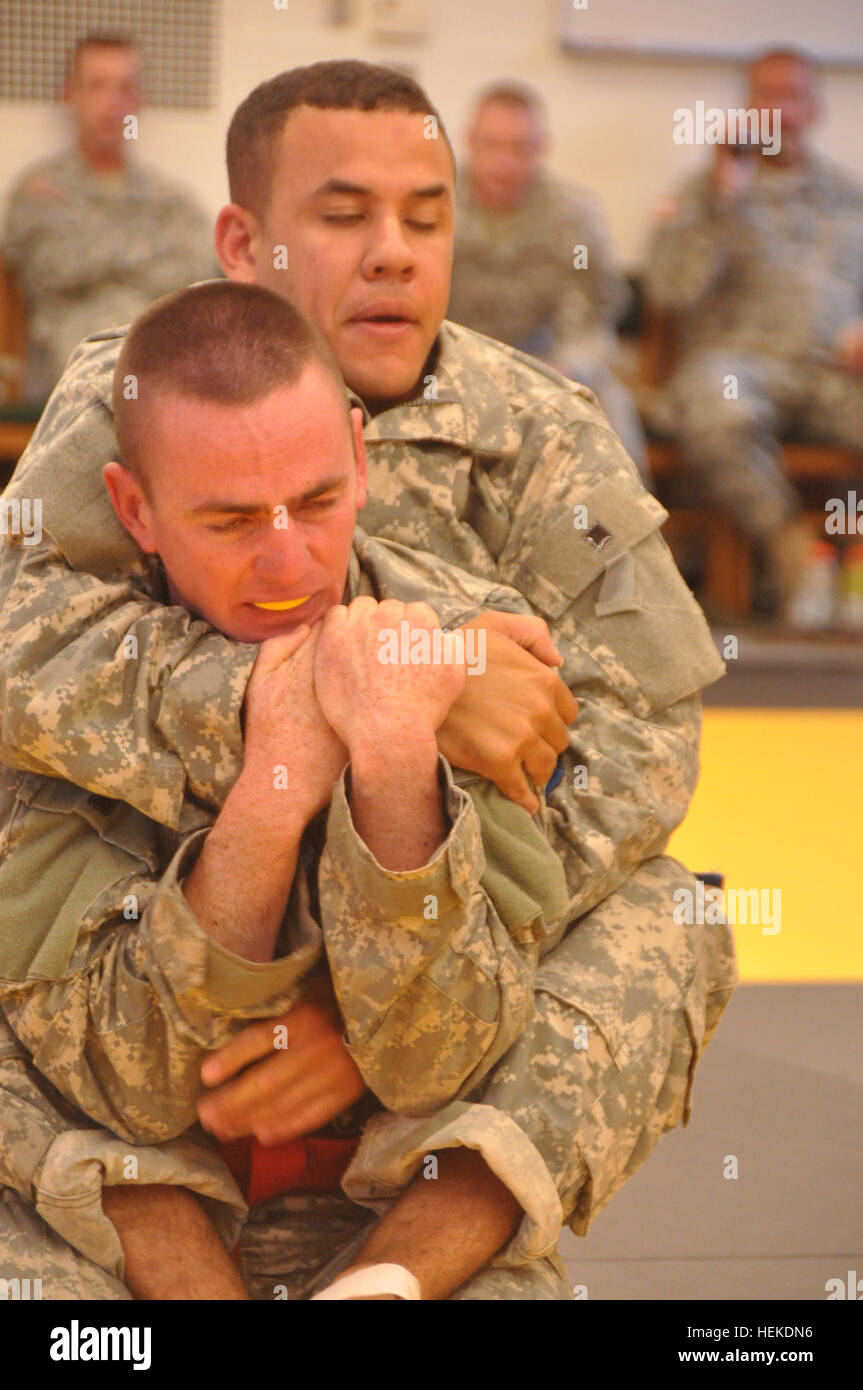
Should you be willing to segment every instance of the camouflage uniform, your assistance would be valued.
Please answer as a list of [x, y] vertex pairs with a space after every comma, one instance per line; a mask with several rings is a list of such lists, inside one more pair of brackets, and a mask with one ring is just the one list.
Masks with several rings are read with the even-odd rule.
[[693, 177], [682, 189], [674, 215], [657, 228], [650, 257], [646, 289], [657, 307], [679, 316], [681, 358], [661, 409], [663, 423], [673, 430], [708, 501], [725, 506], [746, 533], [762, 540], [798, 511], [797, 493], [782, 471], [776, 439], [787, 434], [859, 448], [863, 439], [863, 379], [844, 370], [836, 361], [835, 346], [839, 333], [863, 313], [863, 188], [831, 164], [811, 154], [802, 170], [768, 169], [769, 156], [759, 160], [753, 184], [732, 205], [715, 202], [708, 172]]
[[28, 336], [30, 352], [26, 388], [32, 400], [46, 399], [72, 350], [85, 335], [107, 324], [126, 324], [154, 299], [189, 282], [217, 272], [209, 226], [202, 211], [189, 196], [156, 171], [135, 162], [115, 174], [98, 174], [74, 149], [30, 167], [16, 184], [10, 199], [2, 241], [2, 254], [20, 281], [28, 302]]
[[[199, 854], [214, 817], [187, 800], [175, 831], [128, 807], [61, 780], [0, 768], [0, 998], [8, 1021], [46, 1079], [93, 1120], [131, 1143], [157, 1142], [180, 1135], [195, 1122], [202, 1054], [221, 1046], [249, 1019], [281, 1015], [298, 1001], [308, 974], [325, 952], [345, 1022], [348, 1047], [370, 1088], [389, 1109], [421, 1115], [474, 1088], [518, 1036], [532, 1012], [536, 960], [561, 938], [568, 897], [562, 866], [536, 821], [476, 774], [456, 774], [440, 759], [449, 834], [425, 867], [407, 873], [384, 870], [358, 836], [349, 811], [343, 772], [326, 816], [310, 825], [301, 852], [301, 865], [271, 963], [250, 965], [201, 931], [181, 887]], [[344, 599], [370, 593], [379, 599], [419, 594], [458, 625], [489, 605], [523, 606], [517, 594], [466, 575], [454, 577], [454, 597], [445, 597], [446, 567], [430, 567], [402, 547], [359, 534]], [[258, 648], [244, 647], [249, 672]]]
[[[548, 797], [549, 835], [567, 876], [568, 918], [578, 924], [545, 958], [537, 971], [534, 1020], [484, 1084], [477, 1103], [456, 1099], [433, 1117], [383, 1116], [368, 1133], [343, 1185], [352, 1197], [373, 1177], [375, 1203], [384, 1204], [421, 1167], [421, 1154], [452, 1144], [478, 1148], [519, 1199], [526, 1214], [512, 1242], [478, 1279], [489, 1296], [511, 1297], [525, 1261], [553, 1251], [562, 1215], [580, 1234], [667, 1128], [688, 1117], [695, 1067], [737, 979], [728, 929], [674, 924], [672, 892], [693, 879], [662, 851], [685, 813], [698, 776], [699, 690], [723, 671], [705, 624], [658, 531], [666, 512], [645, 490], [590, 394], [518, 353], [454, 325], [444, 325], [419, 398], [366, 419], [371, 499], [363, 520], [369, 531], [427, 551], [494, 583], [509, 582], [548, 622], [565, 659], [564, 677], [581, 702], [561, 781]], [[135, 595], [144, 560], [111, 511], [99, 474], [116, 452], [110, 409], [111, 376], [119, 348], [118, 335], [105, 333], [81, 347], [54, 396], [5, 496], [43, 499], [46, 533], [40, 544], [7, 544], [0, 573], [0, 597], [17, 615], [0, 644], [3, 758], [36, 774], [66, 777], [176, 829], [185, 795], [214, 810], [221, 804], [241, 764], [239, 707], [249, 667], [245, 650]], [[138, 660], [121, 657], [126, 637], [136, 638]]]
[[[322, 856], [313, 827], [272, 964], [251, 966], [202, 934], [180, 888], [214, 817], [187, 802], [172, 833], [132, 809], [62, 781], [0, 770], [0, 998], [16, 1042], [29, 1048], [43, 1078], [60, 1093], [63, 1110], [54, 1120], [66, 1150], [77, 1140], [80, 1159], [115, 1159], [105, 1178], [118, 1181], [118, 1156], [159, 1172], [145, 1145], [173, 1139], [194, 1124], [200, 1060], [250, 1018], [280, 1015], [298, 1001], [306, 976], [325, 950], [346, 1026], [346, 1043], [372, 1091], [391, 1110], [421, 1115], [474, 1088], [520, 1033], [532, 1011], [535, 961], [559, 940], [568, 896], [562, 868], [537, 822], [474, 774], [453, 773], [441, 759], [451, 830], [426, 868], [408, 874], [385, 872], [358, 838], [348, 811], [343, 777], [334, 791]], [[278, 1202], [256, 1210], [243, 1246], [250, 1286], [272, 1298], [273, 1280], [286, 1279], [294, 1297], [344, 1243], [342, 1231], [364, 1231], [370, 1218], [342, 1198], [296, 1199], [278, 1223]], [[486, 606], [528, 611], [519, 595], [358, 531], [344, 600], [363, 594], [431, 601], [445, 625], [458, 625]], [[55, 1299], [73, 1289], [77, 1262], [54, 1221], [49, 1233], [15, 1202], [3, 1252], [16, 1278], [39, 1277]], [[7, 1175], [22, 1165], [10, 1157], [22, 1137], [30, 1153], [45, 1137], [20, 1121], [23, 1048], [14, 1048], [16, 1082], [6, 1087], [15, 1128], [5, 1143]], [[73, 1224], [73, 1248], [103, 1252], [98, 1187], [91, 1179], [85, 1213]], [[188, 1142], [179, 1162], [169, 1143], [160, 1181], [180, 1181], [189, 1168], [206, 1195], [213, 1179], [213, 1156], [199, 1179], [200, 1149]], [[83, 1267], [79, 1296], [115, 1297], [114, 1283]], [[62, 1130], [71, 1102], [112, 1136], [93, 1131]], [[146, 587], [165, 603], [168, 595], [156, 567]], [[35, 1112], [51, 1121], [51, 1110], [37, 1094]], [[310, 1228], [296, 1213], [304, 1210], [315, 1216]], [[426, 921], [425, 906], [432, 899], [436, 912]], [[249, 670], [258, 649], [247, 648]], [[271, 1256], [275, 1274], [261, 1270]]]
[[[629, 294], [610, 253], [610, 236], [600, 206], [588, 194], [540, 171], [520, 207], [505, 211], [487, 210], [476, 199], [468, 177], [459, 182], [451, 295], [448, 313], [451, 319], [543, 359], [570, 378], [584, 384], [595, 392], [608, 418], [644, 477], [647, 469], [644, 435], [631, 395], [611, 369], [617, 349], [615, 325]], [[577, 269], [574, 261], [577, 248], [586, 248], [587, 264]]]

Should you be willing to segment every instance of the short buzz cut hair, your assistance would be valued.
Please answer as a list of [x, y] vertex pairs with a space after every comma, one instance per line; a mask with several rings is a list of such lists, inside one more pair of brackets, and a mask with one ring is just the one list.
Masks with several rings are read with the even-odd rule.
[[357, 60], [328, 60], [288, 70], [260, 84], [239, 105], [229, 125], [226, 149], [227, 169], [231, 201], [263, 217], [270, 205], [280, 137], [290, 114], [304, 105], [324, 110], [401, 111], [435, 117], [438, 129], [452, 156], [452, 147], [440, 117], [420, 84], [397, 70]]
[[525, 110], [534, 115], [541, 124], [546, 123], [546, 109], [544, 101], [538, 92], [526, 84], [508, 80], [496, 82], [482, 89], [477, 95], [473, 104], [474, 117], [484, 107], [492, 102]]
[[231, 406], [252, 405], [277, 389], [296, 385], [308, 365], [317, 363], [331, 378], [349, 413], [349, 404], [339, 367], [323, 336], [286, 300], [261, 286], [227, 281], [210, 281], [181, 289], [154, 302], [133, 322], [121, 349], [113, 378], [113, 407], [116, 435], [122, 461], [146, 491], [149, 481], [146, 456], [147, 420], [150, 404], [162, 394]]
[[782, 45], [761, 50], [754, 54], [750, 59], [747, 66], [750, 76], [766, 62], [775, 60], [792, 61], [808, 69], [815, 78], [820, 74], [820, 64], [811, 54], [804, 50], [790, 45]]
[[131, 36], [119, 33], [109, 32], [92, 32], [78, 39], [74, 45], [69, 59], [67, 75], [69, 79], [75, 79], [79, 74], [82, 54], [91, 48], [111, 48], [128, 50], [134, 52], [139, 53], [138, 44]]

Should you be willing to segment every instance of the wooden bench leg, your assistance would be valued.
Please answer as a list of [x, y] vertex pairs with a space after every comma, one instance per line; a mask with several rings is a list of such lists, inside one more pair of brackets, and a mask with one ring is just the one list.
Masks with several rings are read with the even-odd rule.
[[736, 616], [746, 614], [751, 610], [752, 596], [752, 555], [750, 543], [727, 518], [713, 513], [707, 528], [706, 590], [712, 606], [719, 610]]

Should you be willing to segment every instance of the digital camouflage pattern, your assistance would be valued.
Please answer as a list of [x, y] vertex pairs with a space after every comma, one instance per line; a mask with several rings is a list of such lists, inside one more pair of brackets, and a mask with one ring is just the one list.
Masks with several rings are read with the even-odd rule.
[[[729, 933], [694, 926], [683, 937], [673, 922], [672, 884], [683, 869], [669, 867], [628, 900], [628, 882], [645, 860], [657, 861], [688, 806], [698, 776], [699, 690], [723, 670], [700, 611], [677, 571], [658, 529], [667, 514], [647, 493], [591, 396], [528, 358], [455, 325], [445, 325], [417, 399], [366, 420], [371, 499], [362, 519], [366, 529], [518, 590], [547, 622], [565, 658], [564, 676], [580, 703], [561, 782], [548, 798], [548, 833], [566, 875], [569, 919], [579, 923], [541, 964], [536, 999], [537, 1031], [491, 1073], [477, 1117], [517, 1127], [511, 1113], [493, 1110], [498, 1075], [525, 1139], [560, 1184], [544, 1216], [551, 1223], [562, 1214], [583, 1234], [594, 1199], [588, 1192], [577, 1211], [580, 1163], [594, 1192], [610, 1194], [648, 1155], [658, 1136], [684, 1114], [680, 1096], [736, 979]], [[11, 616], [0, 646], [3, 758], [32, 772], [73, 780], [91, 792], [123, 800], [176, 830], [186, 794], [212, 810], [219, 807], [241, 764], [239, 706], [253, 656], [174, 610], [153, 607], [144, 560], [115, 518], [101, 482], [101, 466], [116, 455], [109, 391], [121, 334], [105, 333], [82, 345], [51, 400], [5, 496], [44, 499], [43, 545], [6, 544], [1, 558], [0, 598]], [[578, 1148], [588, 1120], [580, 1108], [572, 1067], [584, 1069], [574, 1042], [585, 1028], [596, 1100], [590, 1115], [592, 1175]], [[596, 1078], [616, 1064], [613, 1048], [631, 1035], [644, 1055], [631, 1091], [605, 1093]], [[449, 1132], [452, 1142], [475, 1142], [476, 1125], [454, 1116]], [[703, 995], [685, 990], [670, 1002], [668, 982], [704, 979]], [[125, 635], [137, 638], [137, 662], [121, 658]], [[514, 1242], [531, 1240], [532, 1219], [527, 1216]], [[629, 1107], [623, 1140], [615, 1143], [624, 1103]], [[533, 1036], [544, 1055], [528, 1057]], [[601, 1057], [610, 1033], [612, 1056]]]
[[[711, 194], [709, 173], [701, 173], [684, 184], [672, 215], [656, 228], [645, 286], [655, 305], [675, 316], [680, 338], [680, 362], [656, 410], [656, 424], [674, 433], [708, 500], [723, 504], [749, 535], [766, 537], [799, 509], [796, 492], [782, 472], [775, 440], [788, 433], [858, 449], [863, 435], [863, 382], [836, 363], [836, 342], [843, 330], [863, 315], [863, 188], [832, 164], [812, 154], [801, 171], [769, 169], [769, 156], [759, 160], [753, 184], [732, 204], [718, 205]], [[729, 378], [736, 378], [736, 398], [729, 394]]]
[[608, 228], [598, 202], [589, 194], [539, 170], [521, 205], [511, 210], [486, 210], [474, 195], [469, 176], [458, 181], [452, 283], [448, 314], [453, 321], [543, 359], [563, 374], [591, 388], [643, 474], [646, 467], [644, 437], [630, 393], [611, 370], [617, 353], [616, 326], [630, 294], [615, 262]]
[[118, 173], [100, 174], [92, 170], [77, 151], [72, 149], [28, 168], [12, 191], [0, 250], [21, 283], [28, 302], [28, 338], [31, 350], [27, 392], [35, 400], [45, 399], [60, 375], [70, 352], [84, 336], [106, 325], [127, 323], [158, 296], [215, 272], [208, 220], [189, 195], [149, 167], [134, 163]]
[[[321, 824], [313, 822], [272, 963], [249, 963], [214, 942], [197, 924], [182, 889], [214, 817], [187, 802], [178, 832], [170, 832], [123, 803], [107, 801], [67, 782], [0, 769], [0, 1002], [10, 1025], [48, 1081], [92, 1120], [134, 1144], [175, 1138], [195, 1123], [201, 1061], [251, 1019], [280, 1016], [299, 1000], [308, 974], [326, 953], [345, 1024], [347, 1044], [372, 1092], [391, 1110], [425, 1113], [475, 1085], [518, 1036], [532, 1013], [536, 957], [562, 934], [568, 897], [562, 866], [537, 822], [477, 775], [460, 773], [461, 788], [441, 758], [449, 834], [427, 865], [408, 874], [384, 870], [355, 832], [342, 778], [334, 789], [321, 855]], [[382, 599], [400, 594], [402, 573], [433, 607], [452, 607], [415, 573], [412, 552], [361, 536], [344, 598], [369, 592]], [[456, 579], [462, 622], [501, 590], [464, 573]], [[438, 591], [446, 581], [446, 569], [436, 563]], [[518, 594], [502, 592], [503, 600], [518, 606]], [[317, 890], [320, 920], [311, 907]]]
[[[239, 1264], [248, 1288], [255, 1299], [304, 1299], [324, 1288], [356, 1257], [377, 1218], [340, 1194], [283, 1196], [253, 1209], [243, 1234]], [[560, 1258], [553, 1251], [547, 1256], [511, 1265], [495, 1260], [450, 1296], [453, 1301], [572, 1300], [572, 1290]]]
[[[251, 1295], [260, 1300], [309, 1298], [354, 1257], [376, 1219], [372, 1212], [339, 1194], [287, 1194], [247, 1210], [232, 1177], [201, 1131], [193, 1128], [182, 1138], [154, 1146], [134, 1146], [91, 1125], [42, 1078], [0, 1016], [0, 1084], [4, 1121], [0, 1136], [0, 1280], [19, 1280], [19, 1296], [55, 1300], [123, 1300], [132, 1297], [124, 1284], [124, 1259], [115, 1228], [101, 1207], [102, 1187], [131, 1182], [183, 1186], [197, 1193], [227, 1249], [233, 1249], [241, 1232], [240, 1266]], [[542, 1163], [516, 1125], [501, 1115], [491, 1115], [492, 1124], [472, 1127], [492, 1163], [499, 1163], [509, 1143], [521, 1149], [519, 1174], [511, 1179], [534, 1220], [532, 1250], [548, 1244], [547, 1256], [500, 1257], [452, 1296], [456, 1299], [562, 1299], [572, 1297], [563, 1268], [553, 1251], [555, 1195]], [[454, 1105], [437, 1126], [405, 1120], [406, 1136], [397, 1136], [402, 1148], [411, 1153], [425, 1140], [445, 1148], [454, 1111], [479, 1114], [480, 1107]], [[353, 1188], [370, 1199], [381, 1185], [354, 1177]], [[553, 1218], [543, 1223], [544, 1206]]]
[[[610, 234], [598, 203], [591, 195], [539, 170], [521, 205], [510, 210], [488, 210], [477, 201], [468, 176], [458, 181], [452, 285], [448, 315], [454, 321], [509, 345], [525, 348], [541, 331], [547, 331], [556, 361], [608, 361], [615, 349], [614, 327], [629, 294], [613, 258]], [[578, 247], [586, 248], [587, 257], [576, 255]], [[587, 261], [578, 269], [573, 261]]]
[[198, 1128], [181, 1137], [157, 1146], [133, 1146], [96, 1126], [77, 1110], [40, 1074], [0, 1014], [0, 1096], [3, 1100], [0, 1133], [0, 1279], [42, 1279], [44, 1299], [130, 1297], [122, 1282], [124, 1270], [122, 1250], [114, 1227], [101, 1208], [102, 1187], [129, 1182], [189, 1186], [198, 1194], [224, 1243], [231, 1249], [239, 1234], [247, 1207], [224, 1163]]

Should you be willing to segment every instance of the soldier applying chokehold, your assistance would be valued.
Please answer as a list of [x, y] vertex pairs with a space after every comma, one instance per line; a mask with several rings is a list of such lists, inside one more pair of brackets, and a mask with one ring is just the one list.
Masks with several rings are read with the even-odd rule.
[[745, 130], [735, 110], [733, 139], [717, 144], [710, 168], [688, 180], [664, 212], [653, 239], [646, 289], [656, 306], [676, 317], [679, 358], [660, 410], [678, 440], [705, 502], [727, 511], [746, 534], [763, 547], [781, 616], [800, 627], [829, 626], [833, 616], [830, 589], [824, 587], [824, 536], [805, 523], [798, 494], [783, 469], [779, 441], [789, 437], [859, 449], [863, 440], [863, 186], [811, 148], [810, 135], [819, 114], [818, 72], [806, 54], [777, 49], [756, 59], [749, 70]]
[[145, 130], [140, 54], [131, 40], [118, 36], [93, 34], [75, 45], [64, 95], [74, 130], [72, 147], [27, 169], [12, 191], [0, 248], [7, 264], [20, 281], [27, 303], [28, 360], [24, 390], [35, 403], [47, 398], [74, 347], [87, 334], [109, 325], [126, 323], [157, 296], [216, 272], [205, 214], [188, 193], [135, 157]]
[[[563, 658], [562, 682], [529, 641], [485, 619], [488, 671], [468, 681], [437, 736], [451, 766], [480, 774], [533, 816], [544, 805], [546, 831], [566, 877], [568, 931], [538, 965], [532, 1018], [478, 1088], [426, 1118], [399, 1117], [367, 1132], [366, 1178], [398, 1193], [439, 1148], [458, 1150], [460, 1192], [471, 1224], [470, 1274], [453, 1298], [571, 1298], [571, 1288], [542, 1258], [563, 1218], [581, 1235], [667, 1130], [689, 1117], [694, 1069], [737, 979], [728, 929], [676, 921], [674, 892], [695, 880], [664, 848], [686, 811], [697, 780], [701, 688], [723, 673], [708, 630], [658, 531], [665, 518], [589, 392], [512, 349], [445, 320], [452, 249], [454, 164], [445, 131], [425, 92], [400, 73], [352, 61], [291, 70], [262, 84], [238, 107], [227, 135], [231, 201], [216, 221], [217, 247], [229, 279], [262, 285], [293, 302], [325, 336], [362, 418], [369, 473], [367, 531], [517, 591], [546, 623]], [[154, 607], [135, 586], [141, 554], [110, 508], [100, 471], [119, 454], [113, 423], [112, 381], [124, 334], [115, 330], [82, 343], [53, 396], [6, 495], [43, 501], [44, 535], [39, 545], [6, 545], [0, 555], [0, 595], [15, 620], [0, 649], [4, 762], [120, 801], [175, 831], [188, 800], [218, 813], [242, 764], [242, 708], [250, 671], [248, 651], [217, 633], [192, 628], [179, 608]], [[356, 1101], [356, 1068], [332, 1014], [310, 1001], [300, 1007], [316, 1042], [304, 1055], [300, 1041], [278, 1056], [253, 1027], [205, 1064], [201, 1122], [213, 1133], [247, 1138], [261, 1129], [273, 1142], [314, 1133]], [[94, 1139], [59, 1138], [52, 1176], [72, 1196], [83, 1172], [63, 1161]], [[25, 1202], [37, 1186], [32, 1143], [15, 1148]], [[442, 1268], [460, 1240], [440, 1223]], [[570, 733], [561, 693], [578, 698], [578, 720]], [[499, 1181], [516, 1201], [518, 1214], [501, 1206]], [[295, 1090], [297, 1057], [303, 1060], [303, 1088]], [[124, 657], [126, 638], [134, 638], [134, 665]]]
[[591, 388], [645, 480], [648, 476], [644, 433], [630, 393], [614, 371], [618, 345], [615, 325], [627, 303], [628, 292], [615, 264], [608, 228], [596, 198], [551, 173], [542, 163], [549, 141], [545, 112], [538, 94], [520, 85], [501, 82], [483, 92], [476, 101], [467, 136], [469, 160], [459, 176], [451, 295], [448, 313], [452, 319], [539, 358], [569, 378]]

